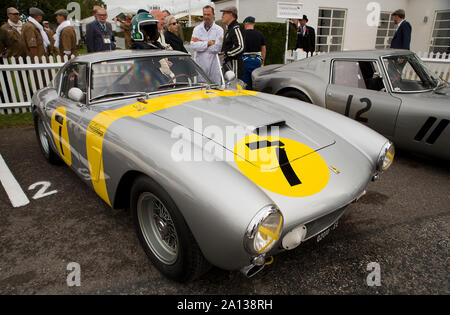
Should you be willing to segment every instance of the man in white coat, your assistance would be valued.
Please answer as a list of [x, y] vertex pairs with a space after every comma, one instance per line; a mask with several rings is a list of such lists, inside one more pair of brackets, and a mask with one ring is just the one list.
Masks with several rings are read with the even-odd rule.
[[223, 29], [214, 23], [215, 17], [214, 8], [208, 5], [203, 8], [203, 17], [204, 21], [199, 25], [194, 28], [190, 44], [192, 49], [196, 51], [196, 61], [209, 77], [211, 79], [216, 83], [221, 84], [221, 73], [219, 61], [217, 56], [221, 50], [224, 34]]

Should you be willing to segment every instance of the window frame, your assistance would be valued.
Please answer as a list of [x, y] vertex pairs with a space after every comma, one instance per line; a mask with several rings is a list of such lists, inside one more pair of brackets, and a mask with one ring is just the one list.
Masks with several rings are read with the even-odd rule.
[[[346, 25], [348, 13], [348, 9], [346, 8], [319, 7], [317, 26], [316, 35], [315, 50], [320, 51], [326, 53], [331, 53], [343, 50], [344, 46], [346, 30]], [[324, 10], [330, 10], [331, 14], [330, 17], [321, 17], [320, 12]], [[321, 19], [330, 21], [329, 26], [323, 27], [319, 25]], [[333, 17], [335, 11], [343, 12], [345, 17], [341, 18]], [[332, 35], [332, 29], [342, 29], [342, 35]], [[334, 37], [342, 38], [341, 44], [333, 44], [332, 42]], [[333, 26], [333, 21], [343, 21], [343, 26], [341, 27]], [[321, 29], [329, 29], [329, 35], [319, 35]], [[322, 38], [322, 37], [326, 38], [326, 44], [319, 44], [319, 37]], [[340, 50], [331, 51], [331, 46], [340, 46]], [[326, 47], [326, 51], [321, 51], [319, 48]]]
[[450, 27], [448, 28], [440, 28], [436, 29], [436, 22], [450, 22], [450, 19], [442, 20], [437, 20], [437, 18], [438, 14], [443, 13], [450, 13], [450, 10], [435, 10], [431, 33], [430, 35], [430, 39], [428, 47], [428, 54], [431, 54], [436, 55], [437, 53], [444, 54], [440, 52], [434, 52], [435, 47], [436, 48], [442, 48], [447, 49], [447, 52], [443, 52], [450, 55], [450, 46], [439, 45], [435, 45], [436, 38], [437, 39], [449, 39], [450, 41], [450, 37], [434, 37], [433, 34], [438, 30], [446, 30], [450, 31]]
[[[394, 22], [394, 28], [390, 29], [391, 22], [393, 22], [393, 12], [389, 11], [381, 11], [380, 14], [380, 18], [378, 28], [377, 26], [377, 31], [374, 49], [381, 50], [390, 48], [390, 45], [393, 38], [397, 29], [397, 26]], [[384, 38], [383, 47], [384, 48], [382, 48], [376, 46], [381, 46], [381, 44], [377, 44], [377, 39], [379, 38]], [[385, 20], [381, 20], [381, 15], [384, 14], [389, 14], [389, 20], [387, 21]], [[382, 36], [378, 36], [378, 31], [380, 31], [381, 30], [386, 30], [386, 34], [388, 35]], [[387, 22], [389, 27], [385, 28], [381, 28], [381, 24], [383, 22]], [[391, 32], [393, 30], [394, 32], [392, 36], [389, 35], [390, 30]], [[386, 38], [388, 41], [388, 43], [386, 43]]]
[[61, 75], [59, 80], [58, 93], [58, 97], [64, 98], [65, 99], [69, 99], [68, 97], [61, 95], [64, 81], [65, 81], [65, 74], [67, 70], [75, 66], [80, 65], [85, 65], [87, 70], [85, 74], [86, 76], [85, 80], [86, 80], [87, 89], [86, 94], [86, 101], [84, 104], [85, 106], [88, 102], [88, 96], [90, 84], [90, 63], [86, 62], [82, 62], [76, 61], [75, 62], [71, 62], [65, 66], [59, 71], [61, 71]]
[[[386, 81], [384, 67], [381, 66], [379, 58], [333, 58], [330, 63], [330, 73], [328, 85], [338, 86], [342, 86], [333, 83], [334, 71], [334, 65], [335, 61], [357, 62], [365, 61], [368, 62], [375, 62], [377, 66], [381, 76], [385, 90], [387, 90], [384, 92], [388, 93], [390, 86], [386, 84]], [[378, 91], [367, 89], [367, 87], [363, 90], [368, 90], [376, 92], [380, 92], [382, 91]], [[361, 89], [357, 87], [352, 87], [346, 86], [345, 87], [350, 88]]]

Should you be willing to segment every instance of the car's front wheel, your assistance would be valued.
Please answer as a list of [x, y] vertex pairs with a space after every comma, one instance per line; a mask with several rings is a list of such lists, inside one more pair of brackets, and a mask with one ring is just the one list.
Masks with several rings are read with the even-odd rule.
[[150, 178], [145, 176], [139, 176], [134, 183], [131, 192], [131, 209], [136, 230], [141, 243], [146, 253], [151, 261], [158, 270], [167, 277], [176, 281], [183, 282], [193, 280], [199, 277], [209, 269], [210, 265], [204, 257], [183, 217], [174, 202], [168, 194], [163, 188]]
[[42, 120], [40, 116], [39, 115], [35, 115], [34, 120], [34, 126], [38, 144], [42, 153], [46, 159], [46, 160], [52, 164], [61, 164], [61, 160], [59, 157], [53, 150], [50, 143], [49, 136], [46, 131]]

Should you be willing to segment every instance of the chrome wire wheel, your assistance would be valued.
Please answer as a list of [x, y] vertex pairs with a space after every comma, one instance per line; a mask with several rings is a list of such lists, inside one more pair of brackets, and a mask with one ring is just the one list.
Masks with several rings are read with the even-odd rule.
[[38, 131], [39, 137], [42, 147], [42, 148], [47, 156], [50, 154], [50, 149], [48, 140], [47, 136], [47, 132], [46, 132], [41, 119], [38, 119]]
[[171, 265], [175, 263], [178, 257], [179, 249], [179, 242], [176, 229], [171, 216], [169, 212], [161, 200], [153, 194], [148, 192], [144, 192], [139, 197], [137, 204], [137, 213], [139, 225], [140, 228], [145, 241], [152, 252], [161, 262], [167, 265]]

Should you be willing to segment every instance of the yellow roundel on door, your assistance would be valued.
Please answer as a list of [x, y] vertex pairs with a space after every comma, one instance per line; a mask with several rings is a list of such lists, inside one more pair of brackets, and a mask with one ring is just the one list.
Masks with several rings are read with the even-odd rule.
[[329, 169], [326, 163], [320, 155], [311, 148], [301, 143], [287, 138], [260, 136], [253, 134], [239, 140], [234, 149], [236, 163], [241, 171], [256, 184], [268, 190], [281, 195], [296, 197], [304, 197], [316, 194], [326, 187], [329, 180]]

